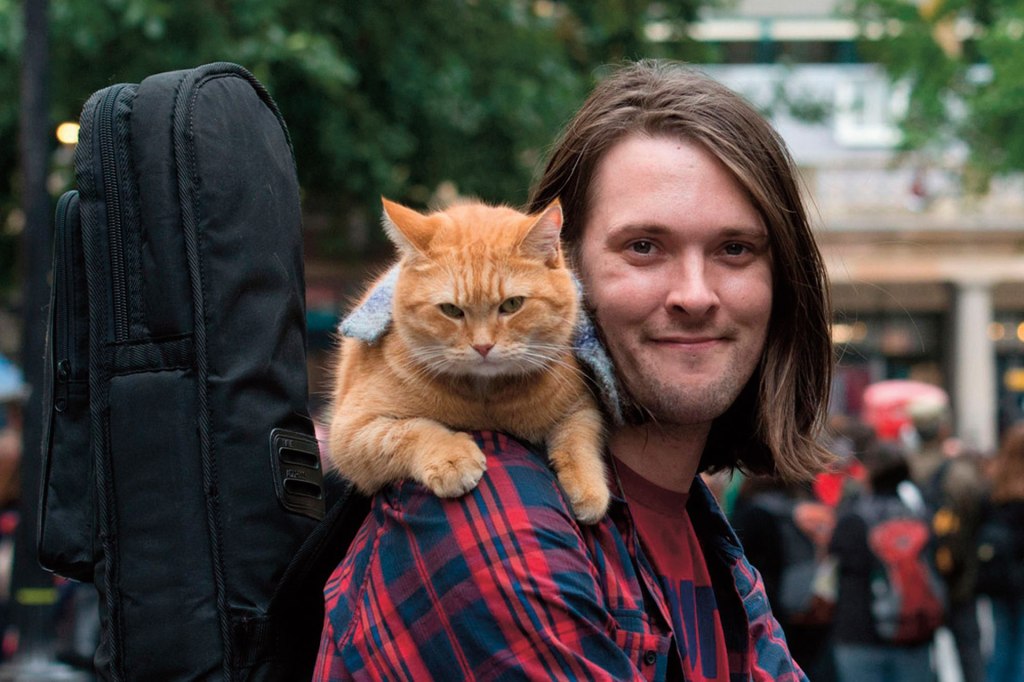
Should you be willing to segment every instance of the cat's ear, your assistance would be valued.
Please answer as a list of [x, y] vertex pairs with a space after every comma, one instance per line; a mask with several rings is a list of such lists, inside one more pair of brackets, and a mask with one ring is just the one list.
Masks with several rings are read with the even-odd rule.
[[520, 248], [524, 253], [542, 260], [549, 267], [559, 267], [562, 262], [561, 258], [560, 235], [563, 222], [563, 213], [559, 200], [555, 199], [549, 206], [539, 213], [520, 244]]
[[382, 218], [383, 228], [388, 237], [394, 244], [402, 256], [413, 255], [423, 253], [429, 244], [432, 234], [427, 218], [418, 212], [405, 206], [382, 197], [382, 201], [384, 212]]

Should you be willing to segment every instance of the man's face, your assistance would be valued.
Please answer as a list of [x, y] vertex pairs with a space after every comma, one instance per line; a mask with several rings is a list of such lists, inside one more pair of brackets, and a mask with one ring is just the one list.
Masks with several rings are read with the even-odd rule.
[[632, 135], [619, 142], [607, 152], [595, 171], [589, 214], [578, 253], [580, 269], [587, 296], [622, 381], [634, 400], [662, 423], [681, 425], [709, 424], [733, 403], [760, 361], [772, 308], [772, 270], [768, 235], [761, 218], [727, 168], [698, 144], [673, 138]]

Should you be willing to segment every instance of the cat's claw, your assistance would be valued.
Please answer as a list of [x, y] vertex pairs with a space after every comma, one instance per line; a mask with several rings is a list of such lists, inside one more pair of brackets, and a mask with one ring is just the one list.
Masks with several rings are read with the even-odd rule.
[[453, 439], [430, 455], [423, 464], [422, 482], [438, 497], [457, 497], [475, 488], [486, 469], [486, 457], [468, 434], [453, 434]]

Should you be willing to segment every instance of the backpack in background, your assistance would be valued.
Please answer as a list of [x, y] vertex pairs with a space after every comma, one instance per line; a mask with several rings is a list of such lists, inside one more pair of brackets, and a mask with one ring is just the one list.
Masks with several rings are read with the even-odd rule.
[[326, 502], [319, 453], [308, 409], [304, 281], [299, 190], [290, 140], [282, 116], [265, 88], [241, 66], [218, 63], [103, 88], [85, 103], [75, 161], [76, 188], [62, 197], [57, 210], [50, 330], [48, 335], [45, 430], [38, 550], [41, 564], [60, 575], [95, 583], [100, 599], [101, 636], [95, 659], [97, 674], [105, 680], [309, 680], [322, 624], [322, 586], [313, 561], [294, 562], [319, 552]]
[[868, 497], [860, 501], [858, 512], [866, 522], [868, 545], [872, 555], [872, 567], [870, 576], [871, 612], [876, 634], [885, 642], [902, 645], [917, 644], [929, 641], [944, 621], [946, 606], [946, 589], [932, 562], [931, 532], [927, 520], [912, 512], [897, 499]]
[[945, 480], [952, 464], [952, 460], [945, 460], [936, 470], [922, 492], [931, 515], [930, 525], [933, 536], [933, 550], [936, 569], [949, 586], [953, 586], [962, 580], [966, 571], [966, 558], [973, 548], [973, 538], [969, 537], [968, 527], [964, 517], [964, 511], [945, 493]]

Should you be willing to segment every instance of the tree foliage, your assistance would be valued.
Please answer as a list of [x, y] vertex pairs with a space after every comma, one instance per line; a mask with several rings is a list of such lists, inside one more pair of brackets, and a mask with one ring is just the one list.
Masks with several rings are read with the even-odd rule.
[[[152, 73], [221, 60], [241, 63], [265, 83], [283, 112], [293, 139], [307, 218], [333, 255], [355, 254], [373, 246], [375, 229], [364, 244], [357, 226], [375, 223], [381, 193], [422, 207], [445, 186], [485, 199], [520, 203], [550, 141], [590, 87], [595, 69], [610, 62], [653, 55], [687, 58], [699, 54], [699, 47], [684, 39], [652, 44], [646, 30], [652, 21], [682, 37], [681, 25], [693, 17], [701, 0], [668, 3], [645, 0], [387, 0], [338, 0], [326, 3], [315, 0], [64, 0], [50, 3], [52, 58], [52, 120], [74, 120], [91, 91], [116, 82], [135, 82]], [[0, 0], [0, 139], [14, 141], [17, 128], [17, 69], [21, 32], [18, 0]], [[16, 203], [15, 144], [0, 145], [0, 231]]]
[[911, 94], [902, 124], [905, 148], [927, 152], [963, 142], [967, 150], [963, 173], [969, 190], [984, 191], [993, 175], [1024, 171], [1024, 84], [1024, 0], [856, 0], [851, 12], [867, 26], [872, 24], [882, 37], [863, 44], [866, 55], [883, 63], [893, 78], [907, 84]]

